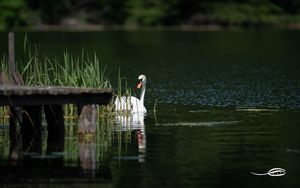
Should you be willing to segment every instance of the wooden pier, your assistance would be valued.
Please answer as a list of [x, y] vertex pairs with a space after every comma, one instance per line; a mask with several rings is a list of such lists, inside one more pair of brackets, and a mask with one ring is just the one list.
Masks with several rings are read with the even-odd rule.
[[[67, 87], [53, 86], [33, 86], [11, 85], [0, 85], [0, 106], [10, 106], [10, 119], [17, 120], [20, 124], [24, 124], [24, 119], [30, 119], [27, 121], [33, 122], [36, 124], [41, 124], [41, 115], [43, 108], [46, 115], [46, 119], [50, 121], [53, 119], [59, 119], [60, 124], [63, 125], [63, 114], [62, 105], [69, 104], [73, 104], [77, 105], [78, 112], [78, 116], [82, 117], [83, 116], [89, 116], [86, 106], [94, 104], [101, 105], [105, 105], [109, 104], [113, 96], [113, 88], [106, 88], [102, 89], [96, 88]], [[15, 124], [16, 122], [11, 121], [10, 124]], [[24, 116], [24, 110], [27, 113]]]
[[[113, 89], [109, 88], [104, 89], [94, 88], [67, 87], [53, 86], [25, 86], [21, 75], [16, 71], [15, 58], [15, 38], [13, 32], [8, 32], [8, 71], [6, 72], [0, 68], [0, 106], [10, 106], [10, 128], [14, 129], [17, 120], [21, 125], [21, 127], [25, 130], [26, 128], [22, 127], [27, 121], [39, 125], [41, 124], [41, 116], [43, 109], [46, 115], [47, 124], [52, 124], [54, 120], [60, 124], [63, 128], [63, 114], [62, 105], [67, 104], [74, 104], [78, 106], [78, 114], [82, 120], [83, 118], [87, 119], [90, 118], [89, 113], [92, 108], [95, 110], [91, 105], [88, 109], [87, 105], [93, 104], [106, 105], [110, 102], [113, 95]], [[88, 120], [83, 122], [89, 122]]]
[[0, 106], [35, 106], [52, 105], [75, 104], [79, 105], [81, 107], [88, 104], [94, 104], [105, 105], [109, 103], [111, 99], [114, 91], [110, 88], [105, 89], [91, 88], [66, 87], [52, 86], [25, 86], [22, 78], [20, 74], [16, 72], [15, 57], [15, 38], [13, 32], [8, 32], [8, 77], [3, 70], [0, 69]]
[[[8, 33], [8, 71], [0, 70], [0, 106], [9, 106], [9, 120], [10, 138], [11, 142], [10, 147], [11, 157], [14, 161], [17, 158], [16, 151], [20, 149], [20, 146], [24, 148], [31, 147], [33, 140], [40, 144], [42, 127], [42, 113], [44, 112], [47, 125], [48, 137], [48, 147], [49, 151], [62, 151], [61, 144], [58, 143], [64, 143], [64, 118], [63, 105], [68, 104], [73, 104], [77, 106], [79, 121], [78, 134], [95, 133], [97, 109], [94, 104], [101, 105], [105, 105], [109, 104], [113, 96], [113, 88], [107, 88], [103, 89], [95, 88], [69, 87], [53, 86], [25, 86], [25, 85], [21, 76], [16, 70], [15, 59], [15, 40], [13, 31]], [[20, 144], [20, 137], [22, 141]]]
[[44, 111], [47, 124], [48, 136], [48, 151], [62, 151], [61, 145], [64, 141], [64, 118], [63, 105], [68, 104], [74, 104], [78, 106], [79, 125], [78, 132], [79, 135], [86, 134], [95, 133], [96, 122], [95, 117], [91, 116], [91, 114], [97, 114], [97, 109], [90, 104], [106, 105], [109, 104], [113, 96], [113, 88], [108, 88], [104, 89], [94, 88], [67, 87], [53, 86], [34, 86], [12, 85], [15, 84], [19, 84], [23, 82], [21, 77], [14, 75], [14, 83], [8, 85], [3, 72], [0, 71], [2, 75], [0, 86], [0, 106], [10, 106], [9, 123], [11, 146], [11, 158], [14, 160], [16, 151], [20, 150], [20, 136], [17, 130], [17, 124], [19, 123], [21, 129], [23, 148], [32, 145], [32, 140], [36, 140], [40, 144], [41, 136], [42, 114]]
[[48, 86], [30, 86], [8, 85], [0, 85], [0, 106], [21, 106], [28, 105], [32, 106], [39, 105], [39, 106], [46, 105], [55, 105], [72, 104], [83, 105], [92, 104], [107, 105], [110, 101], [114, 91], [110, 88], [103, 89], [91, 88], [70, 87]]
[[[94, 88], [74, 87], [52, 86], [25, 86], [24, 82], [20, 74], [16, 70], [14, 53], [14, 34], [9, 32], [9, 41], [8, 70], [5, 71], [0, 69], [0, 106], [9, 106], [9, 112], [4, 115], [9, 115], [9, 134], [10, 138], [9, 165], [8, 169], [12, 169], [13, 176], [20, 176], [23, 180], [30, 176], [31, 166], [24, 179], [24, 172], [18, 174], [19, 170], [15, 171], [12, 167], [21, 161], [24, 166], [30, 162], [28, 165], [35, 164], [40, 161], [42, 165], [41, 172], [37, 172], [43, 181], [47, 182], [50, 176], [46, 173], [52, 173], [57, 174], [50, 179], [58, 182], [65, 181], [73, 181], [77, 179], [80, 182], [97, 182], [93, 173], [93, 178], [79, 177], [73, 177], [74, 173], [67, 176], [63, 176], [55, 169], [58, 172], [43, 170], [44, 164], [63, 162], [63, 155], [56, 158], [48, 158], [43, 156], [51, 155], [52, 152], [61, 153], [65, 152], [64, 148], [65, 136], [65, 120], [64, 116], [63, 105], [72, 104], [77, 105], [78, 121], [78, 126], [73, 130], [77, 130], [78, 136], [78, 143], [95, 142], [95, 140], [84, 140], [80, 138], [88, 134], [89, 138], [94, 138], [98, 121], [97, 114], [98, 116], [96, 105], [108, 105], [112, 100], [114, 93], [113, 88]], [[44, 157], [38, 160], [35, 159], [31, 161], [30, 155], [25, 156], [23, 153], [37, 153]], [[83, 160], [85, 164], [90, 164], [95, 155], [87, 156], [85, 154]], [[71, 167], [67, 167], [62, 170], [64, 171], [68, 170], [73, 171], [78, 169]], [[33, 174], [34, 178], [28, 181], [40, 181], [41, 179], [34, 180], [36, 174]], [[84, 152], [90, 154], [89, 148], [85, 148]], [[47, 122], [46, 132], [45, 128], [43, 120]], [[47, 139], [46, 150], [45, 149], [45, 138]], [[7, 178], [9, 183], [11, 183], [11, 179]], [[43, 112], [46, 116], [41, 116]], [[90, 170], [88, 165], [85, 167]], [[46, 175], [42, 176], [45, 171]], [[0, 173], [0, 177], [4, 176]], [[47, 169], [50, 169], [47, 165]]]

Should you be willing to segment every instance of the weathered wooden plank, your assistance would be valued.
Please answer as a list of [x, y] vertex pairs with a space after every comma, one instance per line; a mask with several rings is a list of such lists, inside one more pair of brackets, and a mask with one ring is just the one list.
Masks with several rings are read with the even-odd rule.
[[75, 104], [96, 104], [105, 105], [109, 103], [112, 97], [112, 93], [102, 93], [98, 94], [83, 94], [55, 95], [38, 95], [10, 96], [0, 96], [0, 105], [18, 106], [29, 105], [48, 105]]
[[24, 83], [22, 76], [18, 73], [20, 72], [15, 72], [13, 75], [13, 80], [16, 85], [22, 85], [23, 87]]
[[0, 88], [0, 105], [18, 106], [27, 105], [50, 105], [73, 104], [83, 104], [81, 105], [90, 104], [99, 104], [104, 105], [109, 103], [113, 95], [113, 90], [110, 88], [105, 89], [87, 88], [58, 87], [34, 87], [22, 86], [2, 85]]
[[24, 95], [45, 94], [53, 95], [82, 94], [95, 94], [108, 93], [112, 93], [114, 89], [110, 88], [93, 88], [75, 87], [71, 87], [51, 86], [26, 86], [6, 85], [2, 85], [0, 88], [0, 95], [8, 95], [6, 96], [13, 95]]

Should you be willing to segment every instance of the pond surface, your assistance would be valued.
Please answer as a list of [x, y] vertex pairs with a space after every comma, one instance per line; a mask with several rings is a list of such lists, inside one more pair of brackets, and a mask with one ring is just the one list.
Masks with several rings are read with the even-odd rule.
[[[124, 187], [286, 187], [299, 187], [300, 161], [300, 61], [300, 31], [263, 30], [252, 31], [225, 31], [207, 32], [147, 31], [133, 32], [115, 31], [76, 33], [78, 32], [54, 32], [28, 33], [29, 42], [38, 44], [41, 53], [53, 56], [61, 54], [66, 49], [79, 57], [83, 48], [90, 53], [95, 52], [106, 67], [110, 79], [115, 87], [119, 70], [132, 89], [135, 85], [137, 76], [142, 73], [147, 75], [147, 88], [145, 102], [148, 112], [146, 116], [128, 117], [118, 116], [109, 120], [99, 120], [96, 137], [89, 141], [82, 141], [77, 137], [77, 121], [65, 125], [65, 132], [62, 147], [52, 147], [46, 132], [42, 137], [39, 152], [23, 149], [19, 154], [20, 158], [12, 163], [7, 121], [2, 122], [0, 141], [0, 178], [4, 185], [25, 183], [29, 186], [83, 186], [87, 184], [91, 186]], [[287, 173], [282, 177], [256, 176], [250, 173], [266, 173], [273, 168], [283, 168]], [[24, 33], [16, 33], [18, 51], [20, 55]], [[6, 43], [4, 33], [0, 33], [1, 54]]]

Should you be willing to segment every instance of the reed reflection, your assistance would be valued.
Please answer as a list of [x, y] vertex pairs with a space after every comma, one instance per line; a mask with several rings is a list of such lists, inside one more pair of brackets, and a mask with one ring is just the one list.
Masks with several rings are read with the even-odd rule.
[[[9, 121], [10, 147], [10, 158], [11, 164], [17, 164], [16, 161], [21, 160], [28, 156], [32, 159], [33, 153], [35, 157], [46, 158], [53, 152], [64, 152], [64, 120], [62, 115], [62, 110], [61, 106], [51, 105], [53, 106], [44, 106], [44, 108], [37, 106], [32, 107], [30, 106], [24, 106], [21, 114], [21, 118], [14, 118], [17, 116], [11, 116]], [[44, 126], [42, 120], [42, 108], [45, 112], [45, 118], [47, 126]], [[34, 114], [34, 116], [29, 116], [29, 114]]]
[[[119, 155], [118, 159], [125, 160], [137, 160], [140, 162], [145, 162], [146, 152], [146, 136], [144, 120], [145, 116], [144, 113], [133, 113], [131, 114], [120, 114], [116, 116], [116, 120], [115, 133], [122, 135], [128, 135], [130, 136], [130, 139], [134, 138], [134, 139], [133, 143], [137, 144], [137, 154], [128, 152], [123, 155]], [[118, 142], [123, 142], [119, 139], [123, 137], [118, 136]], [[126, 138], [122, 141], [128, 142], [128, 137]]]

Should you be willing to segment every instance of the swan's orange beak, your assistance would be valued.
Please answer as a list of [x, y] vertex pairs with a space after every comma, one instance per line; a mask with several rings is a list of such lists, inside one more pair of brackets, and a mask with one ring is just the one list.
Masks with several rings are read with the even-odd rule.
[[139, 89], [140, 89], [142, 85], [142, 81], [140, 80], [139, 80], [136, 87]]

